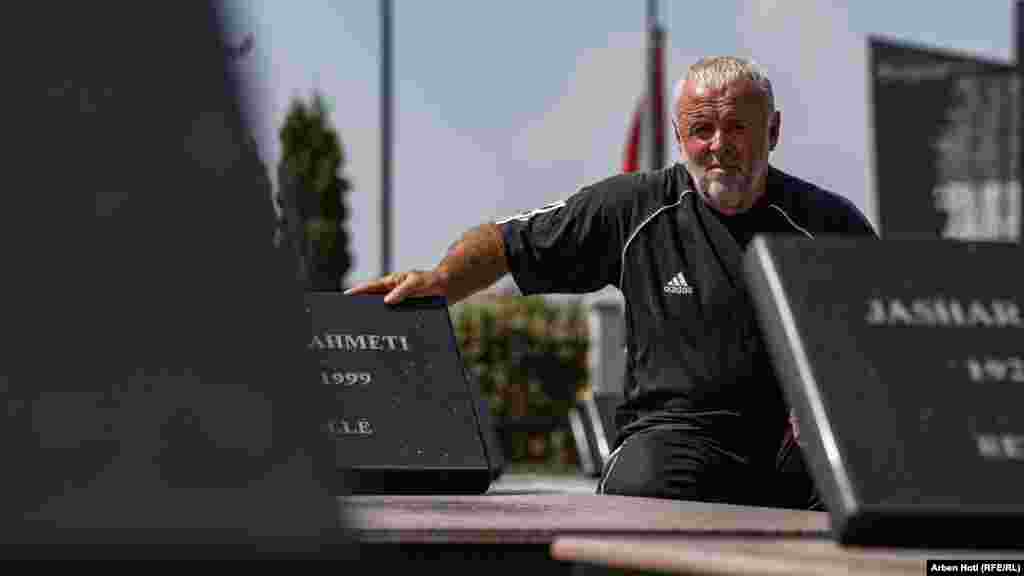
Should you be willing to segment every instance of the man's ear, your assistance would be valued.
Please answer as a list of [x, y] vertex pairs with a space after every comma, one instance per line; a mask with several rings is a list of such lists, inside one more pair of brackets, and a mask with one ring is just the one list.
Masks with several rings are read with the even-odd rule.
[[781, 113], [778, 111], [774, 111], [772, 115], [769, 126], [769, 150], [773, 152], [778, 143], [781, 125]]

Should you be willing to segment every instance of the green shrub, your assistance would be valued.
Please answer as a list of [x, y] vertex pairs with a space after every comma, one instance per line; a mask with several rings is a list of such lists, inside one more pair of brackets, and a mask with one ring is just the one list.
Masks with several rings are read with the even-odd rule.
[[458, 307], [453, 318], [459, 347], [467, 368], [479, 384], [482, 394], [488, 401], [510, 462], [527, 461], [566, 465], [575, 463], [575, 450], [565, 419], [578, 397], [588, 386], [587, 356], [589, 341], [587, 322], [583, 308], [578, 302], [562, 305], [552, 304], [539, 297], [507, 297], [465, 302]]

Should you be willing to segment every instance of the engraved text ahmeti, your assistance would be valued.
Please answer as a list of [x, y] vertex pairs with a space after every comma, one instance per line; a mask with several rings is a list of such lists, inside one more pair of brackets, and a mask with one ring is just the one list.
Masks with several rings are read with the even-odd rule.
[[308, 348], [315, 350], [360, 351], [370, 350], [387, 351], [409, 351], [410, 347], [407, 336], [382, 335], [370, 334], [343, 334], [326, 332], [322, 334], [314, 334]]

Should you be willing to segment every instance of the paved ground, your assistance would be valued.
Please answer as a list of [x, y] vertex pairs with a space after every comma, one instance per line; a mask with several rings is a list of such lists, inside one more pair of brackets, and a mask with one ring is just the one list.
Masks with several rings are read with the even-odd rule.
[[563, 475], [548, 475], [533, 473], [506, 473], [499, 477], [490, 487], [487, 494], [533, 494], [556, 493], [577, 493], [594, 494], [598, 483], [598, 479], [581, 476]]

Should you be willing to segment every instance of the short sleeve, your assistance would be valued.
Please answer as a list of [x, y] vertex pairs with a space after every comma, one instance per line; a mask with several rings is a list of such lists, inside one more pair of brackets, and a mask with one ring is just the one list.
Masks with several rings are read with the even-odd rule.
[[507, 260], [512, 275], [522, 294], [593, 292], [618, 282], [620, 262], [622, 221], [623, 217], [606, 197], [593, 188], [585, 188], [568, 199], [497, 221], [503, 235]]

